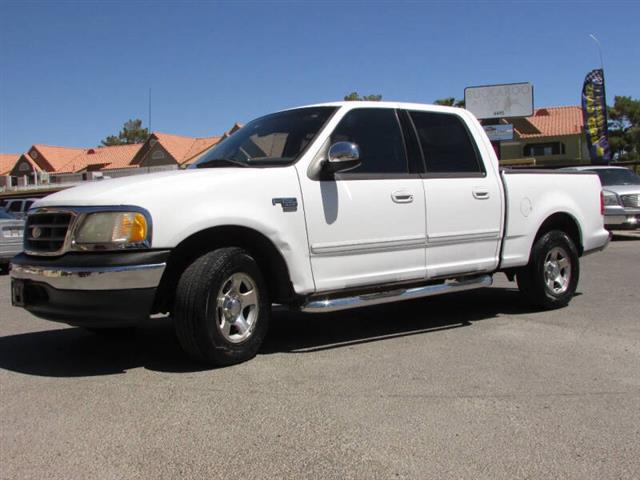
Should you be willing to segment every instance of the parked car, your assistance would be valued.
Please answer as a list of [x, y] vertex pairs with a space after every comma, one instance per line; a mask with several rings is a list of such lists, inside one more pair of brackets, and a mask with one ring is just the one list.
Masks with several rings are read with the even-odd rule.
[[16, 218], [20, 219], [25, 217], [26, 213], [34, 202], [39, 199], [35, 198], [27, 198], [25, 199], [5, 199], [0, 202], [0, 207], [2, 208], [11, 214]]
[[584, 172], [501, 171], [493, 148], [477, 119], [467, 110], [440, 106], [383, 102], [337, 102], [282, 111], [254, 120], [221, 142], [187, 170], [115, 179], [58, 192], [37, 202], [27, 218], [25, 252], [12, 261], [12, 302], [40, 317], [95, 329], [131, 325], [158, 312], [171, 312], [180, 344], [194, 360], [221, 366], [249, 359], [258, 351], [267, 331], [272, 304], [282, 304], [308, 312], [326, 312], [491, 286], [494, 273], [503, 272], [516, 282], [528, 301], [543, 309], [565, 307], [577, 290], [581, 256], [603, 249], [610, 239], [603, 225], [600, 182], [595, 174]]
[[562, 170], [573, 171], [582, 171], [593, 172], [599, 175], [603, 190], [605, 209], [605, 228], [610, 229], [640, 229], [640, 176], [624, 167], [604, 166], [582, 166], [580, 167], [570, 167]]
[[16, 255], [22, 251], [23, 241], [24, 221], [17, 219], [12, 215], [4, 210], [0, 209], [0, 271], [4, 271], [8, 268], [10, 260]]

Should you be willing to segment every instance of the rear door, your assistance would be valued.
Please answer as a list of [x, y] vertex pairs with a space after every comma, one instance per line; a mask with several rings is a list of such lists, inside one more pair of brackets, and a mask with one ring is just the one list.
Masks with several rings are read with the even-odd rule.
[[425, 204], [422, 180], [419, 173], [410, 165], [396, 111], [391, 108], [355, 108], [346, 113], [331, 134], [328, 144], [344, 141], [356, 143], [361, 151], [361, 165], [351, 171], [335, 174], [333, 178], [313, 180], [302, 171], [300, 176], [305, 208], [312, 268], [317, 290], [321, 291], [425, 278]]
[[499, 179], [494, 171], [486, 169], [477, 146], [464, 120], [456, 114], [426, 111], [409, 111], [426, 165], [426, 172], [423, 176], [425, 193], [427, 241], [426, 257], [428, 278], [493, 270], [498, 264], [503, 202]]

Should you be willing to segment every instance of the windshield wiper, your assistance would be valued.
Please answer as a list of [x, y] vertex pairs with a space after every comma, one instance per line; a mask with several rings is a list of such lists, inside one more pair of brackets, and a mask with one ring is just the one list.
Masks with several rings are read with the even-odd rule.
[[214, 167], [216, 164], [229, 165], [241, 167], [250, 167], [247, 163], [236, 160], [225, 158], [214, 158], [205, 161], [201, 163], [197, 164], [196, 168], [207, 168]]

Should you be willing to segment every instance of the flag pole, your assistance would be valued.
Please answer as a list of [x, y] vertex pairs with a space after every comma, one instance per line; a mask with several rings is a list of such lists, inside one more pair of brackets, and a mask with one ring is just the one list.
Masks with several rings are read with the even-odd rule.
[[597, 38], [594, 34], [589, 34], [589, 36], [593, 39], [596, 44], [598, 48], [600, 59], [600, 63], [601, 69], [604, 73], [603, 59], [603, 56], [602, 51], [601, 44]]
[[[604, 133], [608, 143], [608, 116], [606, 94], [604, 67], [603, 59], [602, 48], [601, 44], [597, 37], [593, 34], [588, 34], [591, 38], [596, 44], [598, 49], [600, 60], [600, 66], [602, 78], [602, 87], [605, 107], [604, 110]], [[609, 149], [609, 158], [606, 160], [608, 165], [611, 161], [611, 153]]]

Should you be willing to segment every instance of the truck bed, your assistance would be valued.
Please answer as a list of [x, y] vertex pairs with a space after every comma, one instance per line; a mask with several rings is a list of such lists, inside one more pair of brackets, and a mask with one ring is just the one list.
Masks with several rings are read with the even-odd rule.
[[580, 253], [587, 252], [600, 248], [606, 244], [609, 234], [604, 228], [601, 210], [601, 185], [597, 175], [589, 172], [561, 172], [553, 170], [534, 170], [506, 169], [501, 171], [501, 177], [504, 185], [506, 202], [505, 231], [500, 265], [501, 269], [522, 266], [527, 264], [536, 233], [542, 223], [552, 215], [570, 217], [576, 224], [580, 238]]

